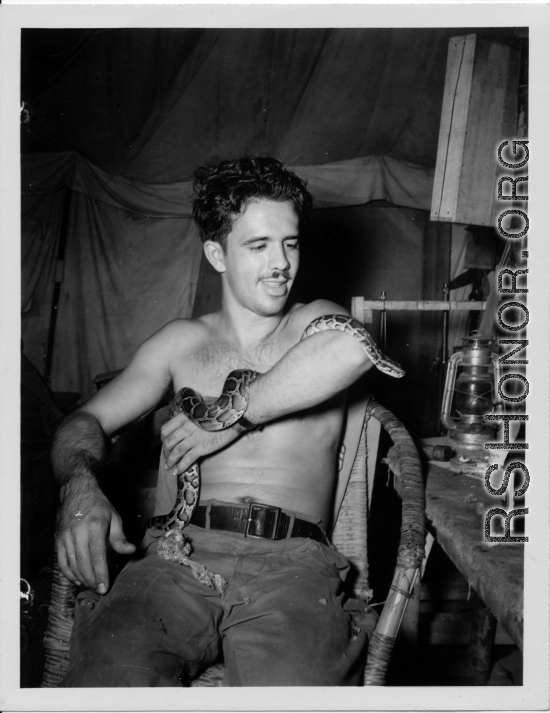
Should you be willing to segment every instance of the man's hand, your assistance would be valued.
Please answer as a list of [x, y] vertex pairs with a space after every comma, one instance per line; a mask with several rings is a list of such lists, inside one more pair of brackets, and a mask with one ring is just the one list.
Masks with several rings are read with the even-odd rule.
[[161, 439], [163, 443], [163, 453], [165, 461], [165, 468], [179, 474], [184, 472], [200, 458], [220, 450], [230, 444], [245, 430], [236, 424], [229, 428], [220, 431], [210, 432], [201, 428], [184, 414], [180, 413], [165, 423], [161, 429]]
[[84, 584], [91, 588], [96, 588], [99, 594], [105, 594], [109, 587], [106, 545], [107, 537], [114, 550], [121, 554], [131, 554], [136, 550], [135, 546], [127, 541], [123, 531], [121, 518], [102, 492], [97, 488], [85, 492], [79, 487], [75, 488], [72, 482], [63, 494], [63, 502], [59, 510], [56, 539], [57, 556], [60, 569], [69, 580], [78, 585]]

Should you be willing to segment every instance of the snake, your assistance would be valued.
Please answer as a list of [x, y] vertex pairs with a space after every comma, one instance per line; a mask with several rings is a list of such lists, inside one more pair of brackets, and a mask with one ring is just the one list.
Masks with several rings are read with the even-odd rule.
[[[177, 392], [170, 409], [170, 419], [182, 412], [203, 429], [211, 432], [229, 428], [240, 420], [253, 427], [244, 417], [248, 404], [249, 386], [260, 373], [249, 369], [239, 369], [231, 372], [226, 379], [220, 396], [214, 402], [207, 404], [192, 388], [184, 387]], [[308, 325], [302, 335], [300, 341], [314, 334], [334, 330], [344, 332], [355, 338], [376, 367], [382, 372], [395, 378], [403, 377], [405, 372], [400, 365], [382, 352], [362, 323], [355, 319], [341, 314], [334, 314], [318, 317]], [[189, 524], [199, 500], [200, 482], [200, 471], [198, 462], [194, 462], [186, 471], [178, 475], [176, 504], [168, 514], [156, 516], [148, 520], [147, 528], [170, 532], [174, 530], [181, 531]]]

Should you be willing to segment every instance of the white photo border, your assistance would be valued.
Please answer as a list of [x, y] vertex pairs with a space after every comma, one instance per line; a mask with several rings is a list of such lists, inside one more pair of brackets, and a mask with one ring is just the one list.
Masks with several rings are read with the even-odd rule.
[[[9, 3], [0, 7], [0, 276], [0, 365], [3, 388], [0, 428], [2, 495], [0, 529], [1, 552], [0, 709], [7, 711], [60, 711], [285, 710], [543, 710], [549, 707], [548, 547], [549, 383], [549, 284], [550, 254], [546, 219], [546, 171], [550, 163], [550, 93], [549, 68], [550, 5], [542, 3], [498, 3], [462, 4], [446, 2], [420, 5], [366, 4], [221, 5], [95, 4]], [[237, 689], [20, 689], [19, 684], [19, 515], [19, 405], [20, 311], [17, 296], [20, 292], [20, 226], [19, 82], [20, 28], [25, 27], [178, 27], [484, 27], [529, 27], [530, 48], [529, 173], [529, 328], [529, 450], [525, 453], [532, 480], [525, 500], [531, 511], [525, 525], [529, 540], [525, 547], [525, 623], [524, 686], [511, 687], [334, 688]]]

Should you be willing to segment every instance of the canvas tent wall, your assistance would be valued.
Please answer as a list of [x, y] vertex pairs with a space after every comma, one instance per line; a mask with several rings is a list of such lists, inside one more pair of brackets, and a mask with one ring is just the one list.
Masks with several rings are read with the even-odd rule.
[[191, 317], [201, 276], [201, 247], [190, 219], [191, 182], [195, 166], [245, 154], [271, 153], [307, 177], [319, 207], [361, 204], [380, 198], [398, 205], [429, 209], [448, 37], [461, 32], [460, 28], [420, 30], [219, 30], [24, 30], [22, 37], [22, 96], [31, 117], [22, 127], [22, 207], [23, 337], [25, 355], [40, 369], [49, 326], [53, 278], [62, 279], [57, 259], [65, 190], [70, 189], [70, 205], [51, 382], [53, 389], [90, 394], [94, 375], [124, 366], [141, 341], [173, 317]]

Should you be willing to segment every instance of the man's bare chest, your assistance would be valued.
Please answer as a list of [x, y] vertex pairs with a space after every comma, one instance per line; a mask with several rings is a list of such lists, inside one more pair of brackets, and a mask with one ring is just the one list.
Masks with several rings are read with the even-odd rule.
[[204, 397], [217, 397], [221, 392], [225, 381], [230, 372], [237, 369], [250, 369], [263, 374], [276, 364], [293, 345], [288, 339], [271, 340], [260, 343], [249, 349], [237, 349], [234, 345], [220, 340], [208, 342], [196, 348], [191, 352], [182, 354], [174, 365], [173, 384], [175, 392], [185, 386], [192, 388]]

